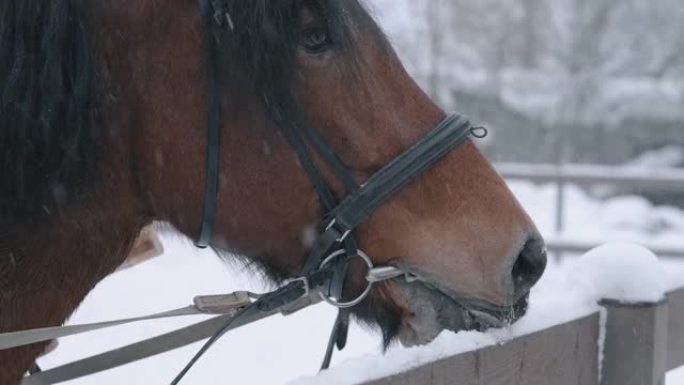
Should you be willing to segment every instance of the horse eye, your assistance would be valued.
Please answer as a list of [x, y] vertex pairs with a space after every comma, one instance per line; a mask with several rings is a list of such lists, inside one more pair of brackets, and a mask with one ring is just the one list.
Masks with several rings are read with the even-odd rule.
[[329, 35], [327, 30], [322, 28], [311, 28], [302, 32], [301, 39], [301, 45], [307, 50], [313, 53], [319, 53], [326, 49], [330, 43]]

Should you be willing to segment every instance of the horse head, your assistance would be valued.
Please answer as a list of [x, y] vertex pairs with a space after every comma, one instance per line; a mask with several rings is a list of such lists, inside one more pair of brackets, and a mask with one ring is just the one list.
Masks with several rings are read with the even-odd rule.
[[[147, 72], [135, 82], [145, 86], [145, 104], [137, 107], [157, 114], [144, 118], [149, 124], [140, 133], [150, 150], [141, 155], [139, 172], [157, 218], [169, 221], [189, 237], [197, 237], [204, 191], [206, 134], [204, 127], [208, 95], [196, 85], [207, 80], [206, 45], [216, 42], [223, 90], [217, 216], [210, 245], [230, 258], [240, 254], [276, 281], [299, 275], [326, 212], [285, 131], [312, 128], [326, 141], [359, 185], [419, 140], [445, 117], [445, 112], [432, 101], [407, 74], [388, 41], [366, 10], [357, 1], [306, 1], [227, 1], [227, 28], [202, 43], [202, 23], [168, 24], [168, 29], [156, 32], [163, 41], [177, 41], [176, 45], [147, 47], [165, 70]], [[381, 326], [387, 344], [397, 336], [406, 344], [427, 343], [442, 329], [484, 328], [519, 317], [525, 311], [527, 294], [545, 269], [545, 248], [537, 230], [499, 176], [471, 141], [467, 141], [390, 198], [354, 230], [359, 248], [365, 251], [376, 265], [395, 265], [420, 277], [424, 284], [412, 285], [393, 282], [378, 285], [354, 313], [363, 321]], [[342, 200], [350, 191], [319, 155], [312, 159], [336, 198]], [[348, 276], [345, 297], [352, 297], [365, 288], [363, 266], [355, 264]]]

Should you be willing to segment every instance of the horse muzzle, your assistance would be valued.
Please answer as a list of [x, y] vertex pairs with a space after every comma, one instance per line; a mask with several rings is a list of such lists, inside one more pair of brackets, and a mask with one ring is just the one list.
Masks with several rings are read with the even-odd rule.
[[427, 344], [433, 340], [444, 330], [449, 330], [454, 332], [465, 331], [485, 331], [492, 328], [501, 328], [516, 321], [524, 315], [528, 306], [528, 295], [521, 297], [517, 302], [510, 306], [501, 307], [464, 299], [452, 294], [448, 294], [432, 285], [428, 280], [418, 280], [410, 282], [404, 279], [397, 279], [392, 282], [397, 286], [405, 300], [403, 305], [407, 308], [402, 321], [398, 336], [400, 342], [407, 347]]

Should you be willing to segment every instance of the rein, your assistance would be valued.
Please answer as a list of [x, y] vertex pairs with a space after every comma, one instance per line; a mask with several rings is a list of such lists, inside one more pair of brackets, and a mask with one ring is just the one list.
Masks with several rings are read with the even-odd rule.
[[[285, 281], [279, 289], [262, 295], [240, 292], [219, 296], [196, 297], [194, 305], [148, 316], [93, 324], [38, 329], [0, 334], [0, 349], [7, 349], [94, 330], [147, 320], [199, 314], [222, 314], [215, 317], [163, 335], [25, 377], [23, 385], [44, 385], [58, 383], [102, 371], [155, 355], [208, 338], [203, 346], [170, 384], [177, 385], [205, 352], [228, 331], [279, 313], [287, 315], [323, 301], [338, 308], [339, 312], [332, 330], [321, 369], [329, 367], [334, 347], [345, 348], [351, 309], [366, 299], [375, 283], [403, 277], [410, 283], [419, 279], [391, 266], [375, 267], [370, 257], [358, 249], [354, 230], [387, 200], [471, 136], [479, 138], [486, 136], [486, 129], [473, 126], [465, 116], [450, 113], [424, 137], [390, 162], [362, 184], [358, 184], [324, 138], [308, 125], [295, 129], [291, 124], [281, 124], [282, 131], [309, 176], [326, 214], [321, 226], [323, 230], [313, 244], [299, 277]], [[201, 248], [209, 247], [217, 210], [220, 149], [221, 104], [219, 36], [236, 28], [224, 0], [200, 0], [200, 7], [205, 25], [205, 42], [207, 47], [208, 95], [206, 175], [202, 220], [196, 245]], [[367, 286], [357, 298], [345, 301], [342, 294], [349, 264], [353, 258], [360, 258], [368, 269], [366, 277]], [[310, 148], [314, 150], [346, 188], [348, 195], [339, 203], [314, 162]]]
[[[311, 276], [308, 288], [303, 280], [293, 280], [276, 291], [260, 295], [242, 291], [224, 295], [204, 296], [195, 297], [193, 305], [181, 308], [140, 317], [97, 323], [35, 329], [0, 334], [0, 349], [9, 349], [35, 343], [138, 322], [195, 315], [219, 315], [212, 318], [192, 324], [168, 333], [47, 370], [31, 374], [23, 379], [22, 385], [44, 385], [55, 384], [83, 377], [157, 355], [209, 338], [200, 353], [204, 353], [215, 341], [228, 331], [269, 317], [279, 313], [287, 316], [321, 302], [323, 297], [320, 289], [311, 289], [315, 285], [319, 285], [330, 272], [326, 270], [322, 270]], [[394, 267], [379, 267], [370, 269], [366, 278], [369, 285], [405, 276], [408, 281], [414, 280], [414, 277]], [[171, 384], [177, 384], [183, 376], [179, 375]], [[196, 361], [201, 354], [197, 354], [192, 363]], [[183, 370], [182, 374], [186, 373], [190, 366]]]

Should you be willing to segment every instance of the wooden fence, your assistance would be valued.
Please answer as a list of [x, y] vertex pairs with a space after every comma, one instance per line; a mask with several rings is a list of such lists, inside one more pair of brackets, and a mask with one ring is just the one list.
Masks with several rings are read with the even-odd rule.
[[[509, 385], [513, 384], [536, 385], [663, 385], [666, 371], [684, 365], [684, 288], [669, 293], [666, 300], [658, 303], [624, 304], [606, 300], [600, 303], [605, 312], [598, 311], [582, 318], [517, 338], [501, 346], [492, 346], [446, 358], [384, 378], [371, 381], [362, 385]], [[605, 334], [601, 336], [602, 324], [605, 324]]]

